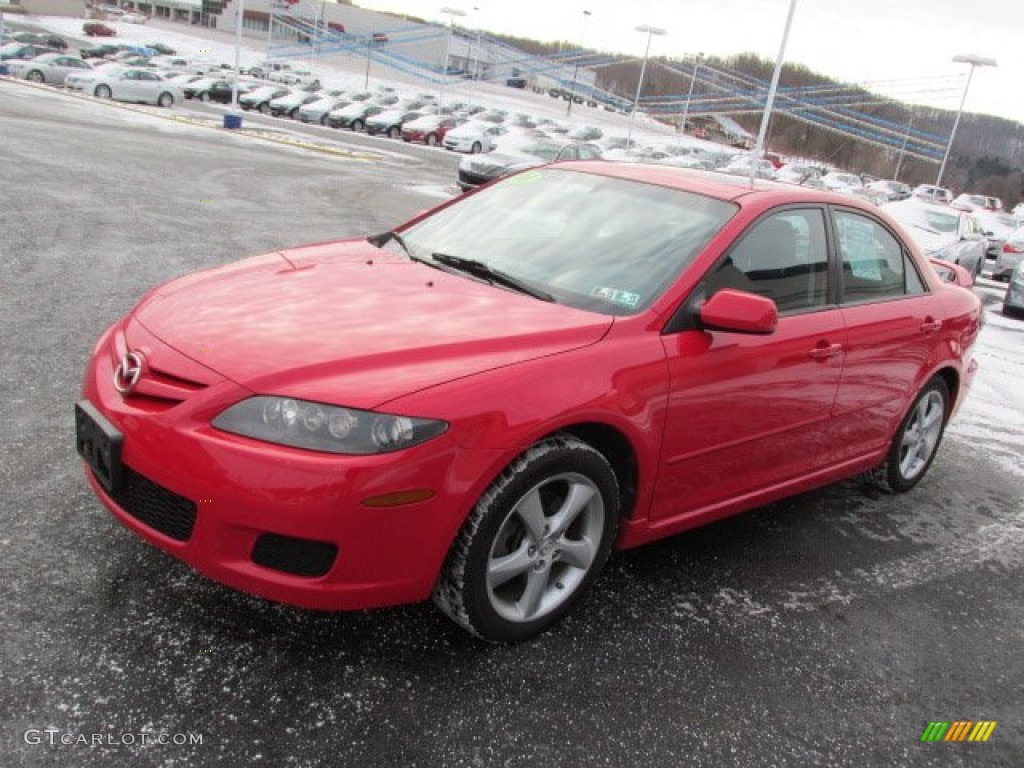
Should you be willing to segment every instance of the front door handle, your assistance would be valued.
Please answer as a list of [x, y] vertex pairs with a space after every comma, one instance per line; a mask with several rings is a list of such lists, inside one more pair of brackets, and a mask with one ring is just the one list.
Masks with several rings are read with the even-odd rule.
[[825, 342], [821, 342], [816, 347], [809, 351], [810, 358], [821, 360], [831, 358], [842, 354], [842, 345], [838, 344], [829, 344]]

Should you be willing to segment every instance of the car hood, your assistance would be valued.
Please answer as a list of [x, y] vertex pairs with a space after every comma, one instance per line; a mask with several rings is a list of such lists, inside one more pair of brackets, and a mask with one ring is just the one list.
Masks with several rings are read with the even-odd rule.
[[947, 249], [957, 242], [955, 234], [927, 230], [912, 224], [900, 222], [908, 236], [929, 254], [936, 253]]
[[601, 339], [613, 322], [610, 317], [549, 303], [435, 269], [373, 247], [364, 240], [322, 244], [254, 258], [173, 281], [153, 291], [134, 311], [133, 317], [151, 334], [183, 355], [255, 392], [278, 394], [372, 409], [390, 400], [447, 381], [592, 344]]

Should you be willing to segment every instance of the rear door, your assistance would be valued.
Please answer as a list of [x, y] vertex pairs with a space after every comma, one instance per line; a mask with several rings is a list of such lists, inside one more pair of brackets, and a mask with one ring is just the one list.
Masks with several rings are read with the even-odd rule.
[[829, 428], [828, 455], [833, 462], [855, 459], [886, 446], [916, 392], [941, 328], [934, 298], [927, 290], [906, 245], [886, 225], [863, 211], [834, 208], [832, 214], [840, 273], [841, 303], [847, 338], [845, 362]]

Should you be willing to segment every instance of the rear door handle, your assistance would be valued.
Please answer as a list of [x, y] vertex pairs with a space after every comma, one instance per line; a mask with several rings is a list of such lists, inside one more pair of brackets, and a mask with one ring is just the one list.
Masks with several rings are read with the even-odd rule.
[[920, 327], [921, 331], [927, 334], [935, 332], [941, 329], [942, 325], [941, 322], [935, 320], [931, 316], [927, 316]]
[[842, 345], [838, 344], [828, 344], [823, 342], [808, 352], [809, 356], [814, 359], [826, 359], [840, 355], [842, 352]]

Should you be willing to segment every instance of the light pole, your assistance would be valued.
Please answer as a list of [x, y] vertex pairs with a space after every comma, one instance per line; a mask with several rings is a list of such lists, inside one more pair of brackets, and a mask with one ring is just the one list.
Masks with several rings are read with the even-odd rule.
[[242, 38], [242, 30], [244, 18], [244, 0], [239, 0], [237, 11], [235, 42], [235, 57], [234, 76], [232, 86], [232, 108], [236, 116], [238, 114], [239, 106], [238, 100], [239, 96], [240, 59], [240, 54]]
[[683, 136], [686, 132], [686, 125], [696, 78], [699, 67], [703, 58], [704, 53], [698, 53], [694, 62], [689, 89], [685, 103], [681, 126]]
[[[478, 51], [481, 45], [480, 31], [478, 26], [475, 36], [475, 48], [471, 40], [470, 47], [469, 57], [471, 80], [478, 80]], [[473, 6], [472, 10], [474, 14], [479, 12], [479, 6]]]
[[266, 60], [264, 68], [265, 72], [264, 79], [269, 75], [271, 56], [272, 40], [274, 17], [274, 11], [278, 0], [270, 0], [269, 6], [268, 25], [266, 48]]
[[775, 64], [756, 142], [753, 153], [749, 163], [750, 169], [749, 177], [751, 185], [753, 185], [757, 169], [758, 161], [763, 157], [764, 145], [778, 83], [785, 57], [785, 51], [795, 11], [797, 0], [791, 0], [778, 55]]
[[630, 145], [632, 132], [639, 100], [643, 84], [652, 36], [656, 35], [663, 36], [668, 34], [666, 30], [648, 25], [639, 25], [634, 30], [647, 34], [647, 42], [636, 93], [634, 100], [633, 108], [631, 112], [629, 126], [627, 134], [627, 150]]
[[583, 10], [583, 21], [581, 25], [580, 44], [580, 51], [575, 62], [572, 83], [570, 91], [570, 97], [567, 110], [567, 116], [571, 115], [572, 107], [575, 99], [579, 65], [579, 56], [582, 55], [587, 20], [591, 15], [590, 10]]
[[969, 64], [970, 68], [957, 114], [938, 174], [935, 186], [941, 187], [942, 179], [961, 117], [974, 70], [977, 66], [989, 66], [994, 67], [998, 66], [995, 59], [971, 55], [958, 55], [953, 57], [952, 61], [956, 63], [964, 63]]
[[449, 17], [449, 27], [447, 39], [438, 103], [438, 108], [443, 107], [444, 94], [448, 76], [449, 63], [449, 59], [451, 51], [451, 44], [454, 31], [454, 18], [457, 16], [462, 17], [466, 16], [466, 12], [462, 9], [450, 7], [443, 7], [440, 12]]
[[373, 39], [372, 34], [367, 33], [366, 40], [366, 62], [364, 84], [364, 91], [368, 90], [371, 62], [371, 51], [373, 43]]
[[911, 107], [907, 126], [904, 135], [900, 150], [896, 167], [893, 177], [894, 180], [898, 181], [903, 162], [906, 149], [913, 123], [914, 117], [913, 107]]

